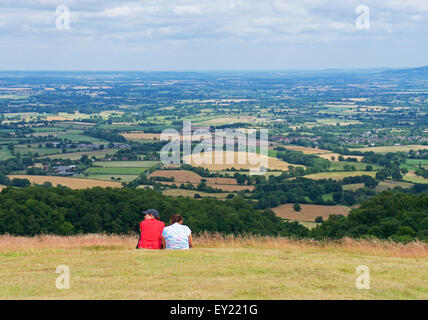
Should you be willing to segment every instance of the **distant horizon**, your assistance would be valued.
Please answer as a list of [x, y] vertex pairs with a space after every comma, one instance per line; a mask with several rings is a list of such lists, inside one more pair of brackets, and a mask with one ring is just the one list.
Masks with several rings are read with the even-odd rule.
[[388, 67], [383, 66], [379, 67], [360, 67], [326, 68], [314, 68], [302, 69], [298, 68], [294, 69], [290, 68], [284, 69], [279, 68], [277, 69], [179, 69], [175, 70], [167, 69], [92, 69], [22, 69], [0, 69], [0, 72], [167, 72], [178, 73], [193, 72], [197, 73], [212, 72], [295, 72], [328, 71], [357, 71], [368, 70], [366, 71], [374, 70], [397, 70], [416, 69], [428, 67], [428, 62], [426, 65], [410, 66]]

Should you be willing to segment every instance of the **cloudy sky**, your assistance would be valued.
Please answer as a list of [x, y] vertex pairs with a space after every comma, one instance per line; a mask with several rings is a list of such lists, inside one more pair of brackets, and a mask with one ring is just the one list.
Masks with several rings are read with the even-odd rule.
[[[141, 0], [137, 1], [87, 0], [0, 0], [0, 70], [224, 70], [229, 69], [238, 70], [353, 68], [384, 67], [400, 67], [428, 65], [428, 0], [208, 0]], [[70, 9], [70, 27], [67, 31], [66, 11], [56, 10], [59, 5]], [[365, 11], [356, 10], [362, 5], [366, 6]]]

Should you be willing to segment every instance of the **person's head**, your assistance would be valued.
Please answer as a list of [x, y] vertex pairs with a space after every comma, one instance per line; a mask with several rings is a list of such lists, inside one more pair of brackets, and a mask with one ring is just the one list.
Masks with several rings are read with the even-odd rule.
[[155, 219], [159, 220], [160, 218], [158, 211], [155, 209], [149, 209], [147, 210], [142, 212], [144, 215], [144, 219], [146, 220], [151, 219]]
[[183, 222], [183, 217], [179, 214], [174, 214], [171, 218], [171, 224], [177, 223], [182, 224]]

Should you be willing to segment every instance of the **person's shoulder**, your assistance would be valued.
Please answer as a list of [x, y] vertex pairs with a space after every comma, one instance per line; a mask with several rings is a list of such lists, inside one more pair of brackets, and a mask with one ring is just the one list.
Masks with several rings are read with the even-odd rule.
[[191, 230], [188, 226], [184, 225], [182, 226], [184, 227], [183, 230], [184, 228], [187, 232], [191, 233]]

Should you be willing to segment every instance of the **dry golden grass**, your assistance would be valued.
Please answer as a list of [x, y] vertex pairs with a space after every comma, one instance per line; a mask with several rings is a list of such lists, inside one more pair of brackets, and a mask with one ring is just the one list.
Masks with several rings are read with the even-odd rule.
[[81, 178], [75, 178], [55, 176], [47, 176], [25, 175], [8, 175], [9, 179], [19, 178], [22, 179], [28, 179], [32, 183], [38, 184], [42, 184], [45, 182], [50, 182], [53, 186], [57, 186], [59, 184], [68, 187], [72, 189], [83, 189], [95, 187], [104, 187], [121, 188], [122, 186], [120, 182], [107, 181], [91, 179]]
[[294, 211], [293, 204], [284, 204], [279, 206], [272, 209], [276, 215], [282, 218], [291, 220], [300, 221], [308, 221], [313, 222], [316, 217], [320, 216], [326, 219], [331, 215], [341, 214], [345, 216], [349, 213], [350, 209], [344, 206], [331, 206], [319, 205], [301, 204], [301, 211], [299, 212]]
[[[194, 243], [194, 249], [203, 248], [238, 248], [281, 249], [292, 247], [297, 247], [303, 249], [339, 249], [348, 252], [403, 258], [428, 258], [428, 243], [417, 241], [405, 244], [387, 240], [369, 239], [360, 240], [347, 238], [332, 240], [295, 239], [284, 237], [245, 235], [225, 235], [218, 233], [212, 233], [205, 232], [193, 235]], [[103, 247], [114, 247], [126, 249], [134, 249], [138, 239], [138, 234], [123, 235], [89, 234], [73, 236], [41, 235], [32, 237], [5, 235], [0, 235], [0, 253], [16, 252], [22, 250], [61, 249], [79, 249], [96, 246]]]
[[[428, 299], [428, 280], [426, 273], [428, 258], [428, 247], [426, 243], [416, 242], [404, 244], [373, 240], [358, 241], [347, 239], [336, 241], [291, 240], [286, 238], [264, 237], [238, 237], [206, 234], [194, 237], [195, 247], [191, 250], [134, 250], [138, 236], [85, 235], [69, 237], [45, 236], [31, 238], [23, 237], [0, 236], [0, 299], [7, 299], [308, 299]], [[370, 267], [370, 290], [359, 290], [355, 288], [356, 269], [360, 264]], [[60, 264], [70, 267], [70, 290], [57, 290], [55, 284], [58, 275], [56, 269]]]
[[[338, 162], [339, 160], [338, 161], [339, 156], [341, 156], [340, 154], [336, 153], [326, 153], [324, 154], [317, 154], [317, 156], [328, 160]], [[342, 155], [345, 158], [343, 159], [354, 158], [358, 159], [358, 160], [360, 163], [363, 157], [361, 156], [352, 156]], [[332, 160], [332, 157], [334, 157], [334, 160]]]
[[295, 151], [300, 151], [304, 153], [305, 154], [320, 154], [327, 153], [331, 152], [329, 150], [314, 148], [306, 147], [291, 145], [279, 145], [287, 149]]
[[62, 116], [47, 116], [45, 120], [50, 122], [53, 121], [64, 121], [69, 119]]
[[364, 102], [368, 100], [368, 98], [350, 98], [347, 100], [358, 102]]
[[86, 126], [94, 126], [97, 124], [89, 122], [72, 121], [63, 121], [60, 123], [64, 124], [68, 124]]
[[376, 147], [356, 148], [352, 150], [355, 150], [365, 152], [374, 151], [372, 152], [378, 153], [399, 152], [408, 152], [411, 150], [416, 150], [414, 151], [428, 149], [428, 145], [401, 145], [399, 146], [382, 146]]

